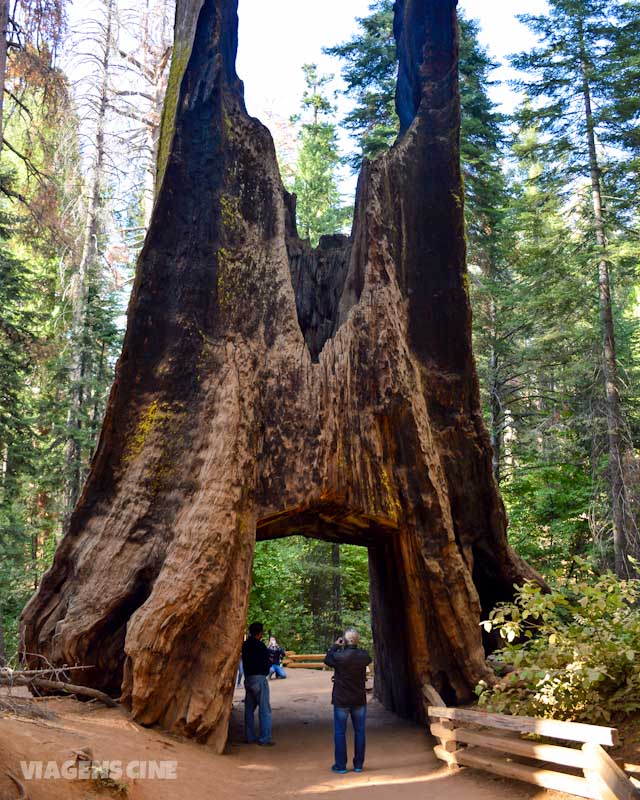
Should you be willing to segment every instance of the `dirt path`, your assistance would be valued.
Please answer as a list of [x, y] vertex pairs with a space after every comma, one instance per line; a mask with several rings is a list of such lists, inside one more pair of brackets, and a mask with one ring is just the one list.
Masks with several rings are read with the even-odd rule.
[[[318, 800], [334, 793], [337, 800], [464, 800], [518, 800], [528, 798], [560, 799], [561, 795], [498, 779], [467, 769], [453, 775], [432, 756], [432, 742], [422, 727], [398, 720], [374, 701], [370, 703], [367, 727], [367, 758], [363, 774], [335, 775], [329, 771], [333, 759], [330, 673], [290, 670], [288, 680], [271, 681], [274, 748], [263, 748], [242, 743], [243, 690], [236, 690], [229, 745], [224, 756], [215, 756], [208, 748], [132, 724], [123, 712], [79, 703], [69, 699], [51, 699], [37, 703], [51, 718], [26, 720], [5, 714], [0, 720], [0, 797], [12, 798], [18, 795], [4, 774], [8, 768], [20, 775], [20, 760], [42, 759], [64, 762], [75, 748], [90, 747], [95, 760], [177, 760], [177, 780], [135, 780], [126, 796], [132, 800], [253, 800], [273, 797]], [[109, 796], [90, 792], [86, 781], [44, 780], [27, 782], [30, 800], [71, 800]]]

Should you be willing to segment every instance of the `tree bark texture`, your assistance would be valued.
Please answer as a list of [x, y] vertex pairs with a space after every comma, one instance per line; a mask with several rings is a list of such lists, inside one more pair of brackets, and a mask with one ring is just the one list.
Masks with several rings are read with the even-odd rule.
[[89, 685], [121, 695], [136, 719], [224, 747], [247, 606], [255, 541], [298, 533], [369, 546], [376, 663], [376, 691], [389, 708], [407, 717], [422, 713], [421, 684], [431, 682], [450, 702], [470, 700], [476, 681], [488, 677], [479, 622], [498, 600], [511, 597], [514, 583], [535, 575], [507, 546], [505, 513], [492, 475], [490, 446], [482, 418], [471, 346], [458, 144], [459, 114], [455, 0], [406, 0], [397, 4], [396, 23], [400, 62], [398, 101], [403, 133], [389, 154], [362, 167], [351, 238], [325, 240], [315, 252], [295, 234], [294, 200], [283, 191], [270, 132], [245, 111], [242, 85], [236, 74], [237, 0], [179, 0], [176, 21], [176, 42], [160, 141], [158, 196], [130, 302], [127, 334], [96, 455], [68, 531], [22, 620], [23, 650], [46, 655], [54, 663], [97, 665], [82, 677]]

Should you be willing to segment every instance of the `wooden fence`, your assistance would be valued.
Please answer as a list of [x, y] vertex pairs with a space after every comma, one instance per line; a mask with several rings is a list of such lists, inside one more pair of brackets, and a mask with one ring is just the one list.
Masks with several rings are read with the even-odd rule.
[[[431, 722], [430, 731], [440, 742], [434, 749], [435, 755], [452, 767], [466, 766], [485, 770], [501, 776], [531, 783], [541, 787], [595, 800], [640, 800], [639, 782], [629, 777], [604, 750], [604, 746], [614, 746], [618, 741], [617, 729], [592, 725], [520, 716], [512, 716], [446, 707], [433, 687], [425, 687], [424, 692], [427, 706], [427, 712]], [[563, 741], [563, 745], [522, 738], [523, 734]], [[569, 746], [565, 743], [578, 743], [579, 747]]]
[[316, 669], [327, 670], [330, 668], [323, 663], [326, 653], [303, 654], [299, 654], [294, 651], [287, 651], [283, 660], [283, 666], [289, 669], [301, 668], [308, 669]]

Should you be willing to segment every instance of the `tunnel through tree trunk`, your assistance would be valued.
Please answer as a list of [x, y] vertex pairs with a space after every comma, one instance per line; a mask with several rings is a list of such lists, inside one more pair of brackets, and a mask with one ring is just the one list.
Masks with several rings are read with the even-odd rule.
[[430, 680], [452, 701], [468, 700], [477, 681], [488, 676], [479, 626], [482, 609], [512, 594], [514, 583], [535, 576], [507, 545], [505, 513], [491, 471], [491, 451], [482, 419], [471, 345], [458, 143], [459, 115], [455, 0], [398, 0], [395, 27], [399, 53], [398, 104], [403, 133], [391, 152], [363, 167], [358, 186], [352, 236], [333, 239], [314, 252], [296, 236], [292, 199], [283, 189], [270, 133], [245, 111], [242, 85], [236, 74], [237, 0], [178, 0], [175, 45], [159, 148], [157, 199], [131, 297], [125, 341], [91, 471], [54, 562], [21, 618], [22, 648], [28, 661], [96, 665], [86, 682], [115, 691], [122, 676], [122, 697], [136, 719], [224, 747], [246, 612], [255, 539], [287, 535], [301, 526], [322, 526], [326, 539], [371, 545], [377, 689], [385, 704], [406, 716], [421, 707], [420, 684]]

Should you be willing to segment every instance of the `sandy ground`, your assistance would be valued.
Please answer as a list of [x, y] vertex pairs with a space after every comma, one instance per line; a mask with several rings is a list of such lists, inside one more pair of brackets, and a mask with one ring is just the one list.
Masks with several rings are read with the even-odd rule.
[[[289, 679], [270, 682], [275, 746], [269, 749], [242, 743], [243, 689], [235, 691], [230, 739], [224, 756], [215, 755], [209, 748], [132, 723], [122, 710], [57, 698], [38, 701], [35, 705], [50, 718], [30, 718], [4, 713], [0, 719], [0, 799], [18, 797], [16, 788], [5, 775], [9, 769], [20, 777], [20, 761], [38, 759], [63, 762], [72, 757], [72, 750], [89, 747], [95, 760], [171, 760], [177, 762], [177, 780], [133, 780], [126, 796], [132, 800], [202, 800], [286, 798], [321, 800], [334, 793], [336, 800], [492, 800], [558, 799], [565, 796], [469, 770], [450, 773], [432, 754], [433, 741], [422, 727], [397, 719], [373, 700], [369, 706], [365, 771], [360, 774], [334, 775], [330, 770], [333, 758], [330, 672], [289, 671]], [[60, 780], [24, 780], [30, 800], [77, 800], [113, 796], [85, 781]], [[348, 739], [352, 758], [352, 739]]]

